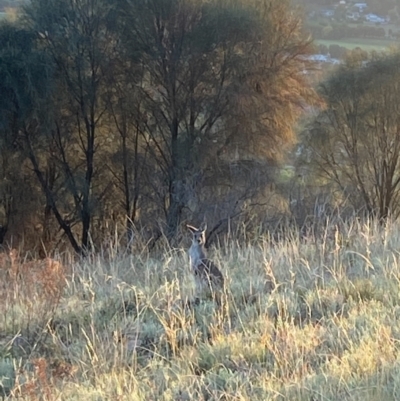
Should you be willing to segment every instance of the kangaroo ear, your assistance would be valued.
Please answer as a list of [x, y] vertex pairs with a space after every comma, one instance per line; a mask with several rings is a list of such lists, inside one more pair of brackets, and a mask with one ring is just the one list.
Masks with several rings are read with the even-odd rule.
[[193, 226], [189, 225], [186, 225], [187, 227], [191, 232], [192, 233], [196, 233], [194, 232], [200, 231], [198, 229]]
[[200, 231], [205, 232], [207, 229], [207, 224], [204, 222], [203, 222], [200, 227], [199, 229]]

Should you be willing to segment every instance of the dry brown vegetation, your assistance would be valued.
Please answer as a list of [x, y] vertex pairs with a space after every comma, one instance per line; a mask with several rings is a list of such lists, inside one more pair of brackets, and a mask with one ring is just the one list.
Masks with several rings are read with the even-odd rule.
[[390, 222], [384, 227], [371, 221], [338, 222], [321, 230], [321, 235], [300, 238], [294, 231], [278, 241], [266, 237], [247, 244], [228, 242], [210, 253], [221, 267], [227, 280], [226, 302], [220, 310], [210, 301], [188, 306], [195, 288], [184, 249], [166, 249], [157, 256], [148, 254], [128, 256], [114, 249], [114, 257], [98, 255], [72, 264], [61, 298], [49, 292], [44, 303], [41, 286], [35, 286], [29, 298], [22, 296], [23, 286], [9, 285], [2, 294], [1, 311], [0, 371], [4, 392], [12, 397], [17, 394], [25, 400], [81, 399], [90, 400], [276, 400], [293, 399], [306, 401], [333, 399], [374, 401], [397, 399], [400, 379], [399, 358], [399, 277], [399, 226]]

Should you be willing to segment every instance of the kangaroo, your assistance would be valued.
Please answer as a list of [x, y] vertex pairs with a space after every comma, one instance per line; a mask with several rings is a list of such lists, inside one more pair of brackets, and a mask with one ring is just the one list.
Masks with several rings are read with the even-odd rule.
[[195, 280], [197, 293], [202, 295], [206, 294], [211, 295], [219, 304], [221, 295], [224, 288], [224, 279], [223, 275], [217, 266], [212, 261], [207, 258], [205, 246], [206, 238], [205, 234], [206, 230], [206, 226], [204, 224], [201, 228], [197, 228], [190, 225], [186, 225], [193, 235], [192, 239], [192, 243], [189, 249], [189, 254], [191, 267]]

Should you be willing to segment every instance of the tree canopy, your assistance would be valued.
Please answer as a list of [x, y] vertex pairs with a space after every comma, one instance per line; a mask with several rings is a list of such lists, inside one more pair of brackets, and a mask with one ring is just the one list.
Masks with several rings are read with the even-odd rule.
[[54, 238], [59, 227], [77, 252], [84, 251], [99, 241], [109, 226], [125, 226], [131, 241], [134, 227], [150, 227], [151, 234], [165, 232], [170, 241], [176, 236], [182, 219], [218, 218], [217, 222], [245, 212], [251, 203], [260, 196], [271, 181], [271, 165], [279, 161], [295, 140], [294, 126], [302, 111], [316, 99], [305, 72], [310, 67], [307, 58], [311, 50], [311, 41], [303, 32], [301, 19], [286, 0], [241, 1], [161, 0], [76, 1], [32, 0], [15, 23], [1, 25], [0, 72], [5, 95], [1, 100], [0, 125], [3, 142], [22, 157], [25, 175], [32, 169], [43, 196], [43, 209], [32, 213], [40, 226], [41, 238]]
[[346, 198], [358, 209], [363, 208], [369, 213], [384, 219], [389, 216], [397, 217], [400, 211], [400, 177], [399, 173], [400, 161], [400, 127], [399, 122], [400, 88], [399, 84], [400, 72], [399, 64], [400, 58], [399, 54], [372, 55], [367, 59], [364, 52], [353, 55], [334, 75], [320, 86], [320, 92], [326, 102], [326, 108], [318, 114], [306, 131], [307, 145], [310, 160], [316, 164], [320, 174], [338, 186]]

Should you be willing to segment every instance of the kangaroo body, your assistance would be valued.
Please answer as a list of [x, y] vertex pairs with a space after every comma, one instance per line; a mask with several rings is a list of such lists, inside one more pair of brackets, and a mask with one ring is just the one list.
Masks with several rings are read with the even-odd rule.
[[196, 289], [199, 296], [210, 295], [214, 298], [219, 298], [224, 286], [224, 279], [223, 275], [217, 266], [209, 259], [207, 257], [205, 246], [205, 228], [198, 229], [188, 225], [189, 230], [193, 233], [192, 243], [189, 249], [189, 253], [191, 269], [194, 275], [196, 285]]

